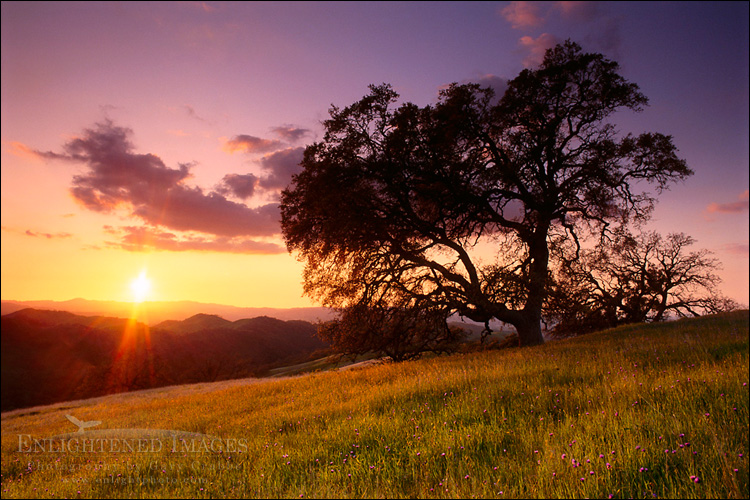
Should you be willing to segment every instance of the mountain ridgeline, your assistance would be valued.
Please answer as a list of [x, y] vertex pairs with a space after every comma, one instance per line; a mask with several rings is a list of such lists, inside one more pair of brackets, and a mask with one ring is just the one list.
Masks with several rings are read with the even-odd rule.
[[298, 320], [284, 321], [266, 316], [230, 321], [215, 315], [198, 314], [181, 321], [165, 321], [151, 327], [133, 320], [98, 316], [83, 316], [61, 311], [24, 309], [1, 317], [2, 379], [2, 411], [121, 392], [179, 384], [213, 381], [263, 375], [269, 368], [307, 359], [317, 351], [325, 350], [327, 345], [315, 336], [316, 326], [310, 322]]

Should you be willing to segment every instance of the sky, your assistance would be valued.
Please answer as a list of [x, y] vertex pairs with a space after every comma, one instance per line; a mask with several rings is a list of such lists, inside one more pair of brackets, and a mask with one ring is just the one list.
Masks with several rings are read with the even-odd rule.
[[369, 84], [390, 83], [403, 99], [422, 106], [436, 102], [439, 90], [452, 82], [489, 84], [506, 81], [539, 64], [546, 48], [568, 39], [618, 62], [622, 76], [638, 85], [651, 103], [642, 113], [620, 112], [613, 119], [622, 133], [660, 132], [669, 135], [695, 174], [660, 196], [649, 228], [664, 233], [685, 232], [697, 241], [691, 250], [709, 249], [721, 263], [722, 293], [748, 305], [749, 69], [748, 2], [14, 2], [2, 1], [1, 161], [2, 300], [133, 300], [133, 281], [148, 276], [150, 300], [188, 300], [248, 307], [304, 307], [316, 304], [302, 294], [302, 264], [285, 250], [278, 219], [279, 194], [297, 170], [305, 146], [321, 139], [330, 105], [347, 106], [367, 94]]

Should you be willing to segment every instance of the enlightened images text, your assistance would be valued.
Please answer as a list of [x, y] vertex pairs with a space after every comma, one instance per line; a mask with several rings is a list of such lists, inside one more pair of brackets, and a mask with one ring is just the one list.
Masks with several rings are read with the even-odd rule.
[[47, 438], [37, 439], [27, 434], [18, 435], [18, 452], [24, 453], [156, 453], [166, 450], [175, 453], [202, 453], [206, 452], [221, 453], [244, 453], [248, 451], [248, 442], [244, 439], [202, 438], [198, 439], [184, 439], [172, 438], [166, 440], [170, 447], [165, 447], [165, 439], [159, 437], [155, 438], [108, 438], [74, 437], [62, 439], [58, 438]]

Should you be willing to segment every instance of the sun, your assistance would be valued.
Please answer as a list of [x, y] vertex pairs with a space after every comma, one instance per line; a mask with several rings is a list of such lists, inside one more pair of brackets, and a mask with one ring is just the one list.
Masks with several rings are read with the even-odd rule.
[[142, 271], [138, 277], [132, 281], [130, 286], [133, 294], [134, 302], [140, 303], [147, 299], [151, 289], [151, 282], [147, 276], [146, 271]]

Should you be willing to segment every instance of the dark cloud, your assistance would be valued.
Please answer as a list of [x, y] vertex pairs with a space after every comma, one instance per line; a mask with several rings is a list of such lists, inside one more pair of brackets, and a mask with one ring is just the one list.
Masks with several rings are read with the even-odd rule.
[[480, 77], [475, 80], [474, 81], [483, 87], [489, 87], [493, 89], [497, 98], [502, 97], [507, 89], [508, 85], [508, 80], [504, 78], [492, 74], [488, 74]]
[[[175, 248], [195, 247], [206, 248], [214, 241], [214, 248], [234, 248], [239, 245], [247, 252], [254, 248], [264, 254], [270, 251], [269, 245], [252, 242], [237, 243], [236, 238], [242, 239], [273, 236], [280, 233], [279, 204], [273, 203], [253, 208], [227, 199], [222, 193], [214, 191], [206, 192], [199, 187], [188, 186], [185, 181], [190, 178], [191, 165], [185, 164], [169, 169], [156, 154], [136, 154], [130, 138], [132, 131], [107, 121], [84, 131], [83, 135], [65, 144], [62, 153], [36, 152], [40, 157], [79, 162], [86, 165], [86, 171], [73, 177], [71, 192], [74, 198], [86, 208], [100, 212], [127, 211], [131, 216], [139, 218], [148, 225], [176, 231], [205, 233], [206, 237], [198, 240], [176, 240], [179, 245], [173, 241]], [[236, 195], [246, 193], [236, 180], [223, 184]]]
[[217, 192], [224, 195], [230, 195], [244, 200], [251, 197], [255, 194], [257, 188], [260, 180], [255, 174], [229, 174], [224, 176], [221, 183], [216, 189]]
[[709, 213], [724, 213], [729, 214], [740, 213], [748, 211], [750, 207], [750, 201], [749, 190], [746, 190], [738, 196], [738, 201], [726, 203], [712, 203], [705, 209]]
[[300, 140], [303, 137], [310, 134], [310, 130], [302, 128], [295, 127], [292, 125], [283, 125], [285, 126], [275, 127], [270, 130], [278, 136], [289, 143], [293, 143]]
[[109, 241], [105, 243], [110, 247], [119, 248], [124, 250], [138, 252], [154, 250], [171, 251], [202, 251], [249, 254], [278, 254], [287, 251], [281, 246], [274, 243], [258, 241], [242, 238], [229, 238], [225, 237], [213, 238], [191, 235], [179, 236], [171, 232], [162, 231], [152, 227], [144, 226], [128, 226], [116, 228], [109, 226], [105, 226], [105, 232], [117, 237], [119, 241]]
[[133, 214], [141, 218], [148, 223], [182, 231], [196, 231], [219, 236], [269, 236], [280, 232], [280, 216], [278, 204], [270, 204], [253, 209], [242, 203], [234, 202], [215, 192], [204, 193], [201, 188], [181, 186], [169, 190], [160, 203], [141, 204], [133, 207]]
[[238, 135], [224, 143], [224, 150], [230, 153], [241, 152], [252, 154], [258, 154], [267, 153], [279, 149], [282, 145], [281, 141], [266, 139], [248, 135]]
[[304, 151], [305, 147], [298, 147], [294, 148], [289, 148], [272, 153], [265, 156], [260, 160], [260, 164], [265, 174], [260, 180], [259, 185], [264, 188], [270, 190], [280, 190], [285, 188], [290, 183], [292, 176], [301, 171], [300, 164], [303, 158]]
[[[271, 195], [271, 198], [278, 198], [280, 191], [287, 187], [293, 176], [301, 170], [300, 163], [303, 157], [305, 147], [297, 147], [276, 151], [263, 156], [259, 161], [262, 171], [260, 176], [251, 173], [245, 174], [229, 174], [224, 176], [221, 182], [214, 190], [218, 193], [225, 196], [232, 196], [243, 200], [259, 194]], [[278, 216], [278, 212], [273, 215]]]

